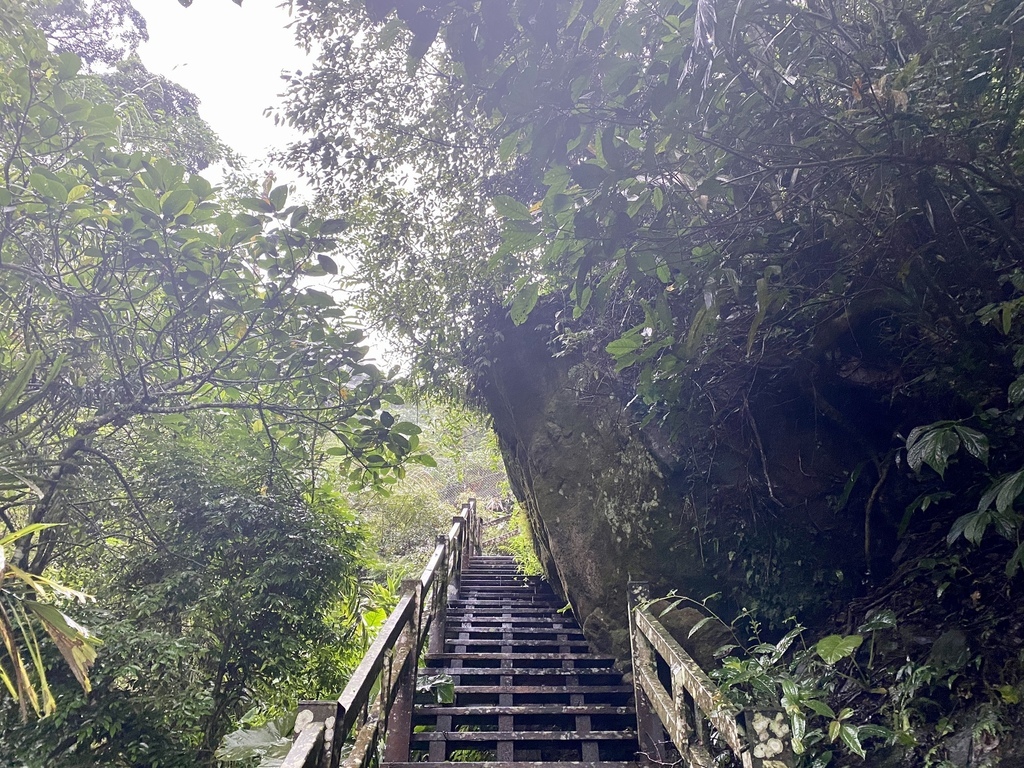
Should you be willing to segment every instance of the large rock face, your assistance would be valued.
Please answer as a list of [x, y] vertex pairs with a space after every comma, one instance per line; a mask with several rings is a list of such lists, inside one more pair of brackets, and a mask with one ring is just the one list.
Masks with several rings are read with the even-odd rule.
[[[697, 602], [716, 592], [707, 605], [727, 621], [740, 617], [736, 631], [721, 623], [704, 624], [690, 637], [707, 610], [672, 598], [656, 605], [675, 608], [662, 621], [705, 669], [717, 665], [715, 651], [724, 644], [771, 641], [792, 626], [790, 616], [806, 626], [805, 644], [833, 633], [859, 634], [866, 639], [853, 671], [883, 695], [857, 699], [855, 722], [889, 725], [911, 669], [936, 676], [921, 688], [917, 747], [870, 745], [866, 766], [918, 765], [924, 753], [945, 755], [950, 764], [969, 768], [998, 755], [1005, 765], [1019, 765], [1024, 742], [1008, 734], [1024, 733], [1020, 710], [1020, 649], [1024, 623], [1018, 593], [1003, 571], [1017, 543], [986, 538], [981, 548], [948, 547], [945, 540], [954, 516], [974, 508], [970, 463], [950, 464], [944, 482], [960, 484], [967, 504], [915, 511], [919, 499], [936, 488], [933, 478], [906, 471], [902, 435], [959, 407], [953, 398], [902, 397], [897, 387], [900, 357], [871, 339], [882, 325], [849, 316], [818, 331], [812, 350], [755, 369], [717, 389], [713, 408], [694, 398], [680, 414], [674, 436], [642, 424], [628, 402], [634, 383], [609, 368], [601, 342], [569, 352], [552, 344], [554, 317], [527, 325], [495, 324], [479, 389], [492, 416], [515, 493], [528, 511], [539, 555], [551, 582], [567, 597], [595, 649], [629, 659], [625, 588], [630, 579], [650, 581], [652, 598], [675, 592]], [[967, 663], [1000, 670], [1002, 706], [980, 692], [997, 690], [982, 676], [961, 674]], [[876, 614], [890, 616], [895, 628], [869, 629]], [[829, 700], [832, 707], [847, 706], [845, 684]], [[714, 400], [701, 381], [696, 387], [704, 400]], [[995, 705], [1002, 725], [992, 726]], [[940, 716], [945, 735], [935, 736]]]
[[698, 601], [717, 592], [716, 610], [731, 614], [740, 604], [757, 609], [760, 617], [781, 621], [798, 611], [803, 619], [824, 615], [831, 600], [848, 598], [865, 573], [864, 521], [855, 514], [845, 514], [837, 500], [863, 449], [838, 427], [814, 416], [816, 410], [794, 389], [788, 401], [774, 397], [753, 398], [746, 412], [722, 416], [719, 441], [702, 472], [695, 472], [685, 445], [638, 425], [615, 388], [614, 378], [605, 376], [582, 355], [551, 355], [544, 328], [507, 325], [494, 336], [488, 373], [478, 385], [493, 418], [513, 489], [529, 515], [540, 557], [550, 579], [572, 605], [594, 646], [623, 658], [629, 654], [626, 621], [626, 585], [630, 579], [649, 581], [655, 597], [675, 591]]
[[698, 592], [708, 580], [703, 574], [698, 540], [683, 517], [684, 504], [667, 481], [661, 466], [627, 422], [620, 400], [608, 391], [580, 401], [572, 358], [551, 358], [542, 337], [528, 329], [508, 329], [482, 390], [491, 411], [514, 492], [528, 512], [541, 560], [549, 577], [572, 604], [593, 642], [620, 653], [628, 652], [628, 637], [625, 633], [626, 587], [630, 578], [687, 585]]

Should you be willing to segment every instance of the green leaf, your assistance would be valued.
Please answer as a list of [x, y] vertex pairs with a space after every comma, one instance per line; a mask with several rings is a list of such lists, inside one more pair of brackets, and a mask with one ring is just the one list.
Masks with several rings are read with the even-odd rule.
[[100, 642], [90, 631], [80, 625], [52, 605], [25, 600], [25, 607], [38, 618], [52, 639], [74, 675], [87, 694], [91, 689], [88, 673], [97, 656], [95, 646]]
[[624, 163], [623, 154], [621, 148], [615, 143], [615, 129], [612, 125], [599, 132], [597, 143], [596, 142], [598, 160], [607, 167], [613, 170], [622, 170]]
[[996, 497], [996, 509], [1000, 512], [1005, 512], [1012, 508], [1015, 501], [1024, 489], [1024, 468], [1005, 477], [999, 485], [999, 491]]
[[643, 346], [643, 339], [638, 336], [632, 335], [618, 338], [607, 344], [605, 348], [606, 352], [616, 358], [620, 358], [635, 351]]
[[440, 684], [434, 689], [436, 697], [436, 703], [444, 705], [449, 705], [455, 703], [455, 686], [453, 682]]
[[159, 199], [153, 191], [145, 187], [137, 186], [132, 189], [132, 194], [140, 205], [144, 208], [154, 213], [162, 214], [162, 207]]
[[716, 618], [712, 616], [708, 616], [703, 618], [694, 624], [689, 631], [687, 635], [688, 638], [692, 638], [697, 632], [707, 624]]
[[500, 195], [493, 198], [492, 203], [497, 214], [509, 220], [520, 220], [529, 221], [531, 217], [528, 207], [524, 204], [506, 195]]
[[1012, 578], [1018, 570], [1024, 570], [1024, 542], [1022, 542], [1015, 550], [1005, 567], [1005, 573], [1008, 578]]
[[839, 736], [843, 743], [853, 752], [863, 759], [866, 754], [862, 745], [861, 745], [857, 727], [849, 724], [843, 723], [839, 730]]
[[606, 30], [609, 28], [616, 14], [623, 5], [624, 0], [601, 0], [594, 13], [594, 22]]
[[272, 720], [257, 728], [249, 729], [240, 729], [225, 735], [215, 755], [218, 760], [228, 762], [243, 762], [250, 764], [254, 759], [268, 757], [285, 757], [292, 744], [291, 733], [295, 725], [296, 713], [286, 715]]
[[875, 738], [890, 739], [895, 735], [892, 729], [882, 726], [874, 724], [866, 724], [858, 727], [857, 734], [860, 739], [869, 738]]
[[262, 213], [275, 213], [274, 206], [267, 199], [255, 197], [243, 197], [238, 201], [241, 206], [246, 209]]
[[832, 708], [822, 701], [815, 699], [806, 699], [801, 702], [804, 706], [817, 714], [831, 719], [835, 719], [836, 715]]
[[409, 460], [417, 463], [423, 466], [431, 468], [437, 468], [437, 461], [429, 454], [417, 454], [409, 457]]
[[510, 317], [515, 325], [521, 325], [525, 322], [537, 303], [539, 294], [539, 286], [535, 283], [531, 282], [522, 288], [517, 294], [514, 299], [510, 309]]
[[42, 352], [37, 350], [30, 354], [22, 364], [17, 373], [0, 394], [0, 418], [4, 418], [6, 412], [12, 410], [12, 406], [16, 403], [26, 389], [43, 357]]
[[40, 531], [59, 526], [62, 524], [50, 523], [33, 523], [18, 529], [0, 538], [0, 547], [5, 546], [23, 537], [34, 534]]
[[337, 264], [333, 259], [325, 254], [317, 254], [317, 260], [320, 267], [326, 272], [337, 275], [339, 271]]
[[319, 234], [325, 236], [342, 233], [349, 228], [349, 224], [347, 220], [342, 218], [335, 218], [323, 221], [319, 229]]
[[286, 205], [288, 194], [288, 185], [279, 185], [271, 190], [268, 196], [271, 203], [277, 211], [281, 211]]
[[789, 699], [794, 706], [799, 701], [800, 697], [799, 688], [793, 680], [789, 678], [784, 678], [780, 680], [784, 698]]
[[69, 190], [67, 196], [67, 202], [74, 202], [84, 197], [89, 192], [90, 187], [84, 184], [79, 184]]
[[502, 162], [507, 162], [516, 150], [518, 142], [518, 132], [514, 132], [504, 137], [500, 143], [499, 148], [499, 157]]
[[308, 215], [309, 211], [308, 207], [304, 205], [300, 205], [295, 208], [291, 215], [289, 223], [292, 228], [298, 227], [305, 219]]
[[163, 215], [168, 218], [172, 218], [183, 212], [192, 201], [193, 197], [191, 190], [184, 188], [180, 188], [167, 193], [162, 197], [160, 209]]
[[957, 425], [954, 428], [957, 433], [964, 448], [973, 456], [987, 465], [989, 456], [989, 442], [987, 437], [982, 433], [976, 430]]
[[82, 65], [82, 61], [76, 54], [68, 52], [64, 52], [57, 55], [58, 69], [58, 77], [62, 80], [69, 80], [76, 76], [80, 70]]
[[1008, 392], [1008, 399], [1011, 405], [1018, 405], [1024, 402], [1024, 375], [1022, 375], [1009, 385]]
[[964, 533], [971, 522], [982, 513], [976, 512], [972, 512], [961, 516], [955, 520], [947, 536], [947, 543], [952, 544]]
[[310, 288], [301, 294], [303, 303], [312, 306], [322, 308], [331, 308], [337, 306], [334, 297], [322, 291]]
[[935, 424], [916, 428], [908, 435], [907, 444], [907, 459], [908, 463], [914, 471], [920, 471], [923, 464], [929, 464], [940, 476], [944, 476], [950, 457], [956, 453], [960, 445], [960, 439], [954, 427], [946, 426], [947, 422], [939, 422]]
[[806, 718], [802, 713], [796, 712], [790, 717], [792, 732], [791, 745], [795, 754], [800, 755], [804, 753], [806, 748], [803, 742], [806, 732]]
[[581, 187], [585, 189], [592, 189], [599, 186], [607, 177], [607, 172], [598, 165], [591, 163], [583, 163], [569, 169], [570, 175], [573, 181]]
[[895, 612], [890, 609], [881, 609], [870, 614], [866, 621], [858, 628], [858, 632], [868, 632], [894, 628], [897, 624], [897, 617]]
[[828, 664], [833, 664], [840, 660], [853, 654], [863, 641], [863, 637], [859, 635], [842, 636], [838, 635], [830, 635], [818, 641], [816, 645], [816, 653]]

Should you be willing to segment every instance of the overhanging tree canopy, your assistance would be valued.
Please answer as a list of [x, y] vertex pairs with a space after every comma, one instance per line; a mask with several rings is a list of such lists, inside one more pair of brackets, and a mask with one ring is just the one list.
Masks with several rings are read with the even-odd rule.
[[[342, 193], [356, 226], [350, 237], [365, 250], [366, 295], [382, 323], [409, 336], [429, 368], [452, 363], [436, 350], [463, 341], [462, 363], [486, 358], [486, 342], [408, 308], [411, 275], [427, 275], [453, 317], [456, 305], [476, 307], [478, 320], [502, 304], [522, 324], [540, 302], [564, 350], [583, 350], [592, 362], [619, 375], [643, 424], [659, 425], [688, 445], [699, 445], [752, 397], [796, 386], [822, 416], [849, 432], [881, 472], [896, 450], [891, 438], [940, 417], [951, 421], [916, 434], [912, 466], [941, 469], [962, 444], [975, 458], [988, 460], [988, 439], [999, 443], [990, 475], [974, 464], [979, 490], [1012, 480], [1022, 459], [1010, 438], [1024, 394], [1020, 379], [1024, 187], [1020, 183], [1024, 77], [1018, 53], [1022, 19], [1015, 2], [826, 3], [581, 0], [572, 3], [500, 2], [307, 2], [298, 3], [300, 37], [326, 43], [320, 67], [293, 82], [288, 117], [299, 126], [319, 125], [317, 137], [293, 150], [291, 160]], [[861, 431], [828, 395], [837, 388], [898, 405], [876, 430]], [[444, 214], [453, 199], [470, 203], [452, 218]], [[1011, 500], [1004, 498], [996, 518], [1007, 519]], [[993, 522], [978, 509], [981, 531]]]
[[[337, 444], [325, 449], [348, 463], [352, 480], [385, 480], [415, 448], [415, 434], [380, 410], [390, 391], [386, 376], [365, 361], [361, 332], [348, 324], [345, 311], [314, 279], [337, 270], [329, 255], [341, 223], [312, 217], [305, 206], [287, 204], [287, 187], [267, 188], [261, 196], [225, 204], [208, 182], [169, 161], [120, 151], [117, 118], [111, 106], [76, 96], [79, 59], [72, 54], [49, 55], [42, 35], [31, 30], [3, 38], [5, 68], [0, 121], [2, 232], [0, 236], [0, 278], [4, 347], [0, 448], [4, 493], [0, 516], [9, 531], [31, 523], [65, 522], [73, 512], [65, 498], [84, 464], [116, 468], [103, 445], [133, 420], [146, 416], [168, 417], [198, 411], [251, 413], [250, 424], [283, 450], [330, 436]], [[21, 539], [19, 562], [38, 572], [50, 561], [59, 528]], [[3, 19], [9, 31], [22, 21], [9, 12]]]

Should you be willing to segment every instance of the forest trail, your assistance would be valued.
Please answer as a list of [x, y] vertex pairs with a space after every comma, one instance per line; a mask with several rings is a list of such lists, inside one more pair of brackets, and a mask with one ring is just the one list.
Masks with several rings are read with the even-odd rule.
[[463, 768], [635, 768], [638, 762], [711, 768], [719, 760], [711, 754], [730, 749], [744, 768], [782, 768], [793, 763], [793, 753], [780, 737], [767, 745], [766, 713], [732, 705], [652, 612], [645, 583], [630, 582], [634, 682], [628, 685], [614, 667], [615, 657], [593, 654], [575, 617], [541, 578], [521, 575], [513, 557], [482, 554], [483, 524], [472, 498], [455, 518], [447, 535], [441, 535], [421, 578], [403, 582], [403, 594], [337, 701], [301, 701], [295, 740], [282, 768], [414, 768], [425, 763]]
[[548, 585], [538, 578], [519, 575], [513, 557], [476, 555], [463, 566], [460, 587], [448, 604], [443, 652], [428, 655], [421, 676], [450, 675], [456, 696], [451, 704], [416, 705], [413, 712], [410, 761], [383, 764], [396, 768], [457, 760], [460, 768], [488, 768], [495, 766], [550, 768], [631, 768], [637, 751], [633, 689], [612, 666], [614, 658], [591, 654], [580, 627]]

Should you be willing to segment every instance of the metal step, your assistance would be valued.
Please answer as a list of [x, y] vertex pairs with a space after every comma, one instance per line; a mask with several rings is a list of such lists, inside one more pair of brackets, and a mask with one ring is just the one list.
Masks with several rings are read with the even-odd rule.
[[456, 761], [459, 768], [635, 768], [636, 742], [632, 686], [622, 684], [622, 675], [613, 668], [614, 658], [589, 653], [589, 647], [575, 618], [564, 610], [564, 603], [543, 580], [519, 576], [510, 557], [473, 557], [464, 567], [458, 592], [448, 603], [443, 652], [427, 655], [424, 675], [450, 674], [455, 695], [453, 704], [422, 703], [413, 709], [410, 759], [420, 761], [382, 763], [383, 768], [422, 768], [423, 764]]
[[422, 706], [417, 708], [417, 714], [430, 716], [445, 715], [455, 716], [464, 715], [484, 716], [495, 715], [592, 715], [596, 714], [631, 715], [635, 714], [635, 709], [630, 706], [593, 705], [510, 705], [459, 707], [450, 705]]
[[510, 638], [453, 638], [445, 640], [445, 646], [471, 646], [481, 648], [514, 646], [521, 652], [527, 652], [523, 649], [541, 648], [558, 649], [562, 647], [581, 647], [585, 649], [589, 647], [585, 639], [580, 638], [573, 640], [561, 639], [543, 640], [545, 639], [517, 640]]
[[[530, 636], [542, 634], [561, 635], [570, 635], [576, 637], [583, 637], [582, 630], [574, 627], [551, 628], [539, 627], [515, 627], [511, 622], [507, 622], [508, 626], [507, 631], [517, 635], [521, 634]], [[464, 633], [476, 635], [489, 635], [500, 634], [504, 631], [502, 626], [481, 626], [477, 624], [464, 622], [454, 623], [450, 622], [446, 628], [448, 635]]]
[[526, 660], [546, 661], [551, 663], [572, 661], [578, 663], [583, 662], [585, 666], [613, 666], [615, 658], [599, 656], [589, 653], [528, 653], [448, 652], [426, 655], [426, 661], [428, 665], [434, 660], [450, 660], [459, 659], [468, 661], [501, 660], [519, 661]]
[[[626, 762], [600, 761], [594, 762], [572, 761], [491, 761], [483, 762], [460, 761], [452, 765], [452, 768], [636, 768], [636, 762]], [[423, 768], [423, 762], [382, 762], [380, 768]]]

